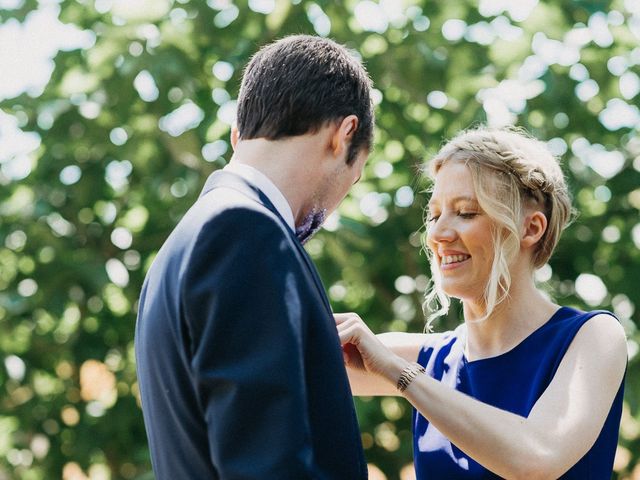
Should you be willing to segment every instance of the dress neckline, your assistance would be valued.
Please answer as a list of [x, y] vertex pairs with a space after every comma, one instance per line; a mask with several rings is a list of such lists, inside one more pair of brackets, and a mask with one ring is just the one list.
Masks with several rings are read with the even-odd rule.
[[462, 349], [462, 360], [465, 365], [478, 365], [484, 362], [488, 362], [500, 360], [504, 357], [509, 355], [518, 350], [533, 337], [543, 330], [549, 325], [555, 322], [560, 317], [562, 317], [561, 313], [570, 312], [575, 311], [569, 307], [561, 306], [549, 317], [549, 319], [537, 328], [512, 348], [500, 354], [489, 357], [482, 358], [474, 360], [468, 360], [465, 353], [465, 348], [467, 336], [467, 327], [466, 323], [460, 324], [461, 334], [459, 337], [460, 348]]

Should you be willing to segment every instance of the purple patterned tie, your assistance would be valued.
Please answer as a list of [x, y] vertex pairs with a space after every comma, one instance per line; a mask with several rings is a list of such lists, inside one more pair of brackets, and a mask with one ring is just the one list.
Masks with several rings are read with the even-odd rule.
[[326, 209], [323, 209], [319, 211], [314, 210], [307, 215], [299, 226], [296, 226], [295, 233], [301, 244], [305, 244], [321, 227], [325, 219]]

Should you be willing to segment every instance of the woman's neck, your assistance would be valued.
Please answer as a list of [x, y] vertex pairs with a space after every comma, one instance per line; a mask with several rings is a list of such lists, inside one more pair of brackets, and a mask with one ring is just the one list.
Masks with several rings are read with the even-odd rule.
[[464, 316], [467, 327], [467, 336], [465, 350], [466, 356], [471, 360], [490, 357], [502, 354], [516, 346], [549, 319], [559, 307], [543, 295], [536, 287], [532, 278], [518, 282], [512, 282], [509, 295], [505, 300], [496, 306], [488, 318], [482, 320], [486, 312], [484, 302], [463, 301]]

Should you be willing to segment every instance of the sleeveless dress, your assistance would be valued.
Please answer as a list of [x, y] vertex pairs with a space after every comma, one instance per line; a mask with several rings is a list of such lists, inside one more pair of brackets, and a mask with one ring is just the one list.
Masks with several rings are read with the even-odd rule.
[[[428, 344], [420, 351], [417, 362], [426, 368], [426, 373], [445, 384], [478, 400], [510, 412], [527, 417], [535, 403], [550, 383], [569, 346], [582, 325], [591, 318], [600, 313], [613, 314], [603, 311], [582, 312], [568, 307], [561, 307], [550, 319], [511, 350], [498, 356], [469, 362], [464, 355], [466, 325], [462, 324], [453, 331], [431, 335]], [[501, 478], [483, 467], [461, 451], [414, 409], [413, 416], [414, 460], [418, 480], [494, 479]], [[561, 479], [610, 479], [617, 442], [622, 409], [624, 379], [616, 395], [603, 427], [594, 445], [579, 462], [563, 475]]]

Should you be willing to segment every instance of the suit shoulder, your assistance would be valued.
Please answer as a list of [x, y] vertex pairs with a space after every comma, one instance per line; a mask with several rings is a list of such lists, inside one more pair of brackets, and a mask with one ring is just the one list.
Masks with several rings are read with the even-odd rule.
[[287, 265], [292, 268], [301, 262], [300, 255], [295, 244], [296, 240], [289, 228], [271, 211], [260, 205], [235, 205], [226, 208], [209, 217], [207, 221], [197, 226], [197, 232], [193, 233], [193, 242], [189, 251], [189, 270], [198, 271], [208, 265], [226, 269], [254, 269], [260, 266], [282, 271]]
[[202, 226], [189, 252], [182, 284], [185, 295], [191, 298], [198, 295], [201, 286], [205, 293], [203, 298], [211, 294], [211, 285], [216, 285], [217, 291], [243, 291], [257, 289], [269, 289], [273, 292], [280, 288], [284, 289], [284, 283], [300, 277], [303, 271], [303, 263], [295, 245], [295, 239], [278, 218], [274, 219], [262, 211], [241, 206], [233, 206], [220, 212]]
[[203, 223], [198, 236], [198, 241], [230, 240], [241, 244], [248, 243], [262, 245], [286, 240], [291, 241], [289, 229], [276, 215], [264, 206], [257, 204], [235, 205], [226, 207], [218, 212]]
[[186, 239], [199, 242], [208, 238], [217, 238], [216, 234], [234, 236], [236, 241], [248, 240], [247, 236], [264, 230], [280, 237], [289, 236], [289, 227], [281, 220], [279, 216], [262, 204], [239, 191], [225, 187], [221, 187], [209, 192], [195, 202], [182, 219], [176, 228], [176, 234]]

